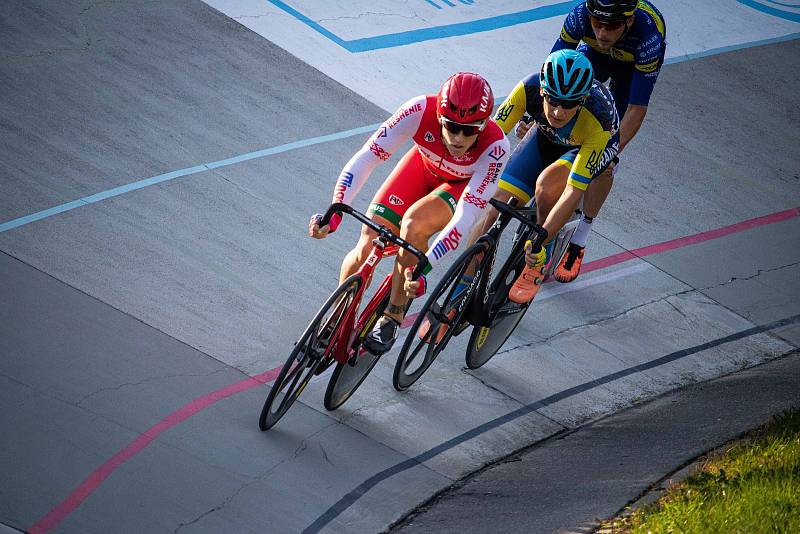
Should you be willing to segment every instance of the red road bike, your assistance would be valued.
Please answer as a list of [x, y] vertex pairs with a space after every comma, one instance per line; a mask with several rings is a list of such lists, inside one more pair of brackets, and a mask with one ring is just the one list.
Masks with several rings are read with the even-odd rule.
[[380, 358], [362, 348], [362, 341], [388, 305], [391, 287], [391, 273], [385, 278], [363, 310], [359, 312], [360, 303], [375, 269], [383, 258], [396, 255], [401, 247], [415, 255], [419, 259], [413, 275], [416, 280], [428, 263], [424, 253], [383, 226], [376, 223], [363, 214], [344, 204], [335, 203], [330, 206], [319, 225], [325, 226], [336, 212], [350, 215], [379, 234], [372, 242], [373, 247], [368, 257], [356, 272], [343, 281], [325, 302], [300, 337], [271, 387], [259, 419], [260, 430], [267, 430], [279, 421], [315, 375], [319, 375], [331, 365], [337, 364], [328, 382], [324, 398], [325, 409], [332, 410], [338, 408], [354, 393]]

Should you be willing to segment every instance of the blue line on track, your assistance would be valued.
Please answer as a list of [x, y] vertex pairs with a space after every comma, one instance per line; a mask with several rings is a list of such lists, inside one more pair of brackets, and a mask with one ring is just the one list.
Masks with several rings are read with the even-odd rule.
[[267, 156], [281, 153], [296, 149], [324, 143], [374, 131], [380, 124], [378, 123], [332, 134], [315, 137], [248, 153], [233, 157], [178, 170], [159, 175], [91, 195], [57, 206], [0, 224], [0, 233], [8, 231], [51, 216], [147, 187], [182, 177], [207, 171]]
[[793, 40], [800, 38], [800, 31], [784, 36], [723, 47], [708, 50], [675, 57], [665, 60], [665, 64], [673, 64], [688, 61], [739, 50], [772, 44], [776, 44]]
[[[6, 222], [0, 224], [0, 234], [8, 231], [49, 217], [146, 187], [178, 178], [262, 157], [349, 137], [374, 131], [380, 124], [374, 124], [332, 134], [315, 137], [244, 154], [226, 159], [174, 171], [152, 177], [88, 196]], [[800, 38], [800, 32], [781, 37], [708, 50], [665, 60], [668, 65], [742, 49], [788, 41]], [[497, 101], [503, 101], [501, 96]]]
[[571, 0], [514, 13], [507, 14], [461, 23], [451, 24], [396, 33], [351, 40], [344, 40], [280, 0], [266, 0], [272, 4], [290, 14], [311, 28], [351, 53], [357, 53], [408, 45], [425, 41], [473, 34], [536, 21], [557, 16], [564, 15], [570, 11], [579, 0]]
[[[795, 22], [800, 22], [800, 13], [793, 12], [775, 8], [758, 2], [753, 0], [736, 0], [740, 3], [757, 10], [770, 15]], [[780, 4], [777, 2], [772, 2], [781, 5], [785, 5], [788, 7], [798, 7], [785, 4]]]

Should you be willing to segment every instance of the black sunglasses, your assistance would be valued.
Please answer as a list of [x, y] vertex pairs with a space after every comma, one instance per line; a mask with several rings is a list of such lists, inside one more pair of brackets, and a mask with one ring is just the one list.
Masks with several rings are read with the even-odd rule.
[[456, 122], [442, 117], [441, 119], [441, 123], [450, 133], [457, 134], [463, 131], [463, 135], [468, 137], [470, 136], [477, 135], [481, 130], [485, 123], [475, 124], [465, 124]]
[[561, 107], [564, 109], [572, 109], [582, 104], [584, 99], [572, 100], [564, 100], [553, 97], [548, 94], [543, 95], [550, 105], [554, 107]]

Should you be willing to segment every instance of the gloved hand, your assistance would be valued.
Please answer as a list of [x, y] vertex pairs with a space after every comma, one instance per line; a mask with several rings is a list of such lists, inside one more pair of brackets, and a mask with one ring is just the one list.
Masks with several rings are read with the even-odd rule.
[[525, 260], [527, 265], [531, 267], [540, 267], [545, 264], [547, 255], [546, 251], [544, 247], [540, 247], [538, 252], [532, 252], [532, 240], [527, 240], [525, 247]]
[[412, 267], [406, 267], [405, 271], [404, 292], [408, 298], [417, 298], [422, 296], [426, 293], [427, 287], [427, 282], [424, 274], [421, 274], [417, 280], [412, 280], [412, 276], [414, 268]]
[[316, 239], [322, 239], [328, 236], [328, 234], [334, 232], [338, 227], [342, 220], [342, 216], [339, 212], [333, 215], [328, 225], [321, 227], [319, 225], [323, 216], [322, 214], [317, 213], [312, 215], [309, 222], [308, 231], [309, 236], [313, 237]]

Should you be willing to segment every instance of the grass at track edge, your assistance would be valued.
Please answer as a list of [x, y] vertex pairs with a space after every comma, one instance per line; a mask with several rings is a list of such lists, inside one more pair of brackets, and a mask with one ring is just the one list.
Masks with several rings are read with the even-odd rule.
[[796, 407], [773, 417], [766, 425], [700, 459], [697, 470], [684, 480], [673, 485], [655, 502], [633, 509], [627, 509], [616, 518], [603, 522], [596, 532], [604, 534], [639, 534], [676, 532], [703, 533], [737, 532], [746, 533], [777, 533], [800, 532], [800, 407]]

